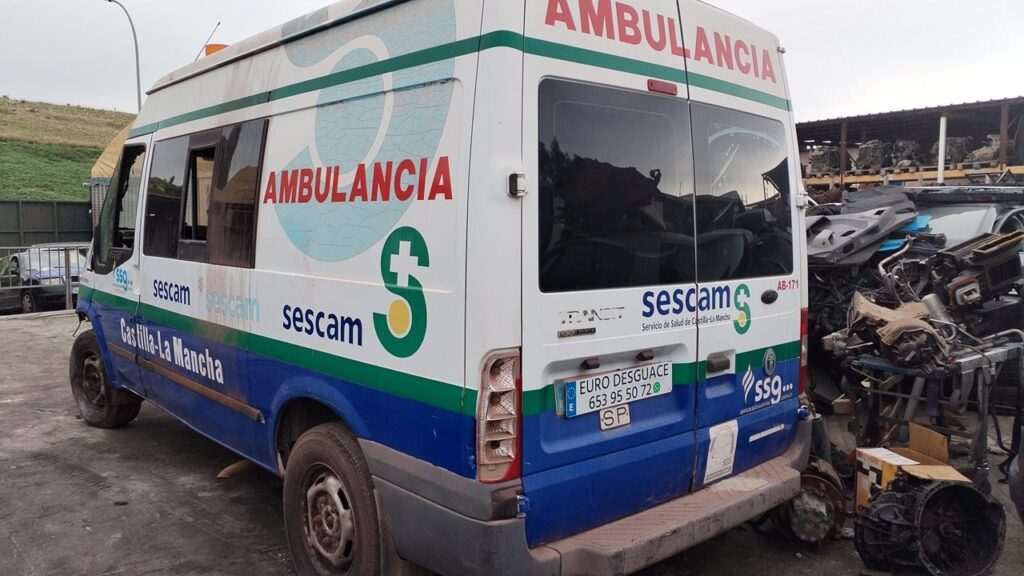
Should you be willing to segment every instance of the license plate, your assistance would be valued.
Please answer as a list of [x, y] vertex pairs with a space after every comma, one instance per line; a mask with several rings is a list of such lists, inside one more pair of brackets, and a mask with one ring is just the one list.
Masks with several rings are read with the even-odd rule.
[[72, 294], [73, 294], [77, 295], [79, 292], [79, 287], [77, 286], [73, 286], [72, 289]]
[[604, 409], [600, 411], [599, 417], [600, 427], [602, 431], [609, 430], [625, 426], [631, 423], [631, 418], [628, 404], [618, 406]]
[[644, 399], [671, 393], [672, 389], [672, 363], [666, 362], [623, 369], [605, 373], [580, 377], [565, 383], [566, 417], [574, 417]]

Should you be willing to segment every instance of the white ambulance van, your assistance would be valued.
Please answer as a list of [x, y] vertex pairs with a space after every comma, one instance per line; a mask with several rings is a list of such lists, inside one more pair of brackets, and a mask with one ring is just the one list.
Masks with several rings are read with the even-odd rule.
[[772, 33], [694, 0], [346, 0], [247, 40], [170, 74], [155, 84], [124, 148], [103, 209], [78, 310], [92, 325], [73, 345], [72, 390], [87, 423], [104, 428], [125, 425], [148, 400], [204, 435], [284, 479], [284, 522], [297, 573], [330, 575], [387, 573], [394, 557], [446, 574], [617, 574], [638, 570], [767, 511], [797, 493], [809, 450], [810, 424], [800, 401], [806, 291], [798, 155], [781, 47]]

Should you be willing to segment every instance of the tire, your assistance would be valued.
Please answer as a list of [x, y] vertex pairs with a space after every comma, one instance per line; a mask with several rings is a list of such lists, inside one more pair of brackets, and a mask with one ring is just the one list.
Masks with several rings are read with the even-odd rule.
[[354, 437], [341, 423], [329, 423], [312, 428], [298, 439], [287, 462], [283, 494], [285, 529], [292, 560], [296, 571], [301, 576], [367, 576], [381, 574], [381, 532], [372, 483], [365, 460]]
[[139, 413], [142, 400], [128, 392], [118, 390], [112, 387], [100, 351], [98, 340], [93, 330], [88, 330], [77, 337], [72, 347], [70, 362], [70, 380], [73, 396], [84, 421], [91, 426], [108, 429], [119, 428], [135, 419]]
[[29, 291], [23, 291], [21, 295], [21, 299], [20, 312], [23, 314], [29, 314], [37, 311], [37, 306], [35, 296]]

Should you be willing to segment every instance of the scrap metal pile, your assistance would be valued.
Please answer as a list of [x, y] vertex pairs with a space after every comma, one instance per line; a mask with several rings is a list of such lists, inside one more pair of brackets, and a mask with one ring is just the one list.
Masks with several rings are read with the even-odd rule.
[[[979, 575], [989, 573], [1001, 551], [1005, 535], [1005, 513], [990, 496], [988, 453], [989, 417], [996, 418], [989, 398], [999, 382], [1012, 381], [1015, 390], [1013, 440], [1007, 446], [995, 425], [999, 446], [1008, 456], [1000, 467], [1015, 491], [1024, 490], [1024, 478], [1019, 458], [1022, 430], [1024, 332], [1020, 331], [1024, 318], [1022, 256], [1024, 232], [982, 233], [965, 241], [952, 243], [929, 226], [930, 216], [919, 213], [915, 197], [896, 187], [879, 187], [843, 193], [839, 203], [814, 206], [808, 213], [809, 312], [810, 374], [809, 391], [818, 406], [834, 407], [837, 397], [848, 399], [854, 407], [853, 430], [859, 447], [887, 446], [904, 439], [921, 406], [925, 406], [930, 429], [945, 435], [965, 435], [962, 416], [973, 411], [976, 421], [967, 457], [972, 469], [960, 481], [911, 479], [903, 476], [876, 491], [856, 516], [855, 544], [867, 567], [878, 570], [924, 569], [933, 574]], [[858, 460], [856, 476], [863, 474]]]
[[1020, 254], [1024, 233], [984, 234], [954, 246], [947, 246], [945, 235], [933, 233], [909, 196], [898, 188], [880, 187], [844, 193], [841, 204], [813, 207], [807, 219], [808, 259], [811, 277], [809, 323], [811, 342], [822, 344], [812, 351], [812, 362], [838, 379], [843, 377], [841, 361], [870, 354], [903, 368], [916, 368], [928, 374], [942, 368], [958, 355], [1005, 341], [1024, 341], [1024, 334], [1018, 330], [1024, 309], [1016, 291], [1022, 277]]

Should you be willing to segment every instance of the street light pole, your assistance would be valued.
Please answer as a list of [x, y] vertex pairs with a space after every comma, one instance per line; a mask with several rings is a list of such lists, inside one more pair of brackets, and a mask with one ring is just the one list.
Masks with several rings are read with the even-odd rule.
[[129, 22], [131, 29], [133, 38], [135, 53], [136, 78], [137, 82], [137, 101], [138, 111], [141, 112], [141, 92], [141, 80], [139, 58], [139, 53], [137, 37], [134, 24], [128, 11], [124, 5], [117, 0], [106, 0], [118, 5], [124, 12]]

